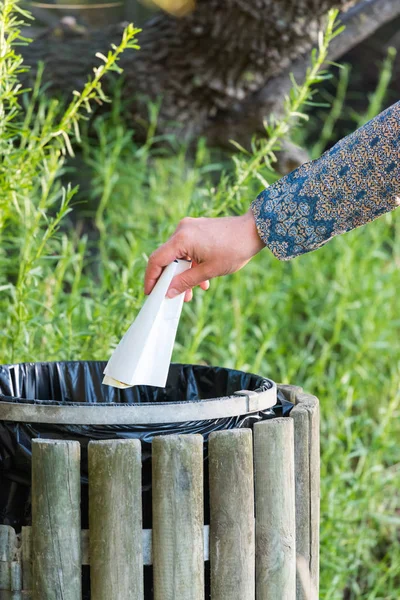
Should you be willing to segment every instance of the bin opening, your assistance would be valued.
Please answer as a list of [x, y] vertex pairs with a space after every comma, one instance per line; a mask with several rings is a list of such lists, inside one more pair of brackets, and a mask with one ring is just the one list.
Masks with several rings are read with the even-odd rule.
[[103, 372], [107, 361], [64, 361], [60, 362], [26, 363], [0, 366], [0, 401], [10, 397], [19, 401], [28, 400], [32, 402], [47, 401], [61, 403], [119, 403], [128, 404], [194, 401], [229, 396], [240, 390], [271, 389], [272, 381], [260, 376], [232, 369], [199, 365], [171, 364], [166, 387], [162, 388], [142, 385], [127, 389], [112, 388], [102, 384]]

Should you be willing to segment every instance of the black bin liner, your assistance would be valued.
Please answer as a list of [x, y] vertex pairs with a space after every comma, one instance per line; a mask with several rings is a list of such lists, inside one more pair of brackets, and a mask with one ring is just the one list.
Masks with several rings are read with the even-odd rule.
[[[278, 392], [278, 402], [275, 407], [247, 415], [210, 420], [154, 425], [67, 425], [9, 422], [0, 420], [0, 523], [12, 526], [19, 532], [22, 525], [31, 525], [31, 442], [37, 438], [77, 440], [81, 445], [82, 527], [88, 528], [87, 446], [90, 440], [125, 438], [136, 438], [142, 441], [142, 472], [143, 528], [151, 528], [151, 440], [156, 435], [195, 433], [202, 434], [204, 439], [204, 456], [207, 464], [208, 435], [213, 431], [254, 426], [255, 422], [289, 414], [293, 405]], [[66, 361], [46, 363], [28, 363], [0, 366], [0, 401], [10, 402], [66, 405], [84, 403], [158, 403], [200, 400], [228, 396], [239, 390], [258, 390], [269, 383], [262, 377], [232, 369], [216, 367], [178, 364], [172, 364], [165, 389], [148, 386], [138, 386], [123, 390], [101, 385], [106, 361]], [[207, 465], [205, 465], [205, 523], [209, 522]], [[148, 591], [145, 598], [152, 598], [152, 593]], [[89, 598], [87, 588], [85, 598]]]

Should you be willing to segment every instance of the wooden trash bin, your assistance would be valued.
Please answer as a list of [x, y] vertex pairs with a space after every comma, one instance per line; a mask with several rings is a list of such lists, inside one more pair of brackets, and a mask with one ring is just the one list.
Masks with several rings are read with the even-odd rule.
[[23, 527], [20, 534], [8, 526], [0, 525], [0, 600], [81, 600], [81, 565], [90, 565], [92, 600], [144, 600], [143, 565], [153, 565], [154, 600], [205, 600], [204, 567], [208, 561], [211, 577], [210, 600], [315, 600], [318, 596], [319, 543], [319, 406], [316, 398], [302, 392], [301, 388], [285, 385], [278, 387], [295, 406], [288, 417], [260, 421], [250, 429], [233, 429], [211, 433], [208, 444], [208, 462], [210, 523], [204, 524], [203, 437], [195, 434], [156, 436], [152, 444], [152, 494], [153, 518], [151, 530], [142, 528], [141, 463], [140, 440], [128, 439], [93, 441], [89, 442], [89, 530], [81, 530], [80, 497], [80, 444], [75, 440], [33, 440], [32, 475], [32, 527]]

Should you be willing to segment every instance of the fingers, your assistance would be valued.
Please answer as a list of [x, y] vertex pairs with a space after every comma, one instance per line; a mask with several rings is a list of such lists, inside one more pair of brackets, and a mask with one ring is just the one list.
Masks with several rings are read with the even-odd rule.
[[[178, 257], [180, 253], [175, 242], [173, 237], [160, 247], [150, 256], [146, 270], [144, 289], [146, 295], [150, 294], [165, 267]], [[204, 272], [204, 266], [199, 265], [193, 261], [193, 267], [190, 271], [190, 275], [187, 279], [183, 276], [178, 276], [174, 280], [178, 279], [178, 286], [176, 295], [185, 292], [185, 302], [191, 301], [193, 297], [192, 287], [198, 285], [204, 290], [208, 290], [211, 284], [207, 278], [196, 283], [190, 284], [192, 280], [197, 282], [199, 275], [198, 271], [201, 267]], [[173, 279], [170, 288], [175, 289], [176, 287]]]
[[146, 295], [150, 294], [153, 288], [161, 274], [164, 268], [177, 258], [178, 250], [173, 236], [164, 244], [157, 249], [150, 257], [146, 268], [144, 290]]
[[[209, 280], [201, 281], [199, 285], [202, 290], [206, 291], [209, 289], [210, 285], [210, 284]], [[194, 268], [198, 266], [200, 264], [193, 260], [192, 261], [192, 268]]]
[[167, 295], [167, 297], [172, 298], [191, 289], [197, 285], [206, 284], [209, 276], [209, 267], [205, 264], [200, 264], [193, 267], [174, 277], [170, 285]]
[[193, 291], [194, 290], [190, 289], [185, 292], [184, 302], [190, 302], [193, 298]]
[[209, 289], [210, 285], [210, 281], [208, 280], [201, 282], [200, 284], [201, 290], [202, 288], [205, 292], [206, 291]]
[[[184, 301], [186, 302], [190, 302], [193, 298], [193, 289], [191, 288], [191, 289], [186, 291]], [[200, 287], [205, 291], [207, 291], [208, 290], [210, 286], [210, 282], [208, 280], [200, 283]]]

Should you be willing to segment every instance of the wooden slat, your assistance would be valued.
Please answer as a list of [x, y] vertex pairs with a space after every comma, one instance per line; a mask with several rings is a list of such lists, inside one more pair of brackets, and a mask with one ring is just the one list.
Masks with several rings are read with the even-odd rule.
[[24, 590], [31, 590], [32, 586], [32, 542], [31, 527], [22, 527], [21, 535], [22, 545], [22, 581]]
[[[291, 411], [291, 416], [294, 421], [295, 461], [295, 485], [296, 507], [296, 550], [298, 555], [304, 558], [305, 564], [309, 569], [310, 563], [310, 486], [309, 441], [308, 411], [304, 408], [299, 406]], [[297, 576], [296, 600], [306, 600], [310, 590], [304, 590], [300, 578]]]
[[6, 590], [10, 590], [11, 586], [11, 580], [10, 563], [7, 561], [3, 561], [5, 562], [0, 561], [0, 594], [2, 593], [1, 592]]
[[19, 592], [23, 589], [22, 586], [22, 572], [21, 565], [19, 561], [12, 561], [10, 567], [11, 565], [11, 590], [14, 592]]
[[40, 439], [32, 441], [32, 514], [33, 600], [81, 600], [81, 538], [80, 515], [80, 443], [73, 441], [53, 441]]
[[209, 440], [210, 517], [210, 547], [211, 593], [212, 600], [255, 600], [255, 542], [253, 457], [252, 434], [249, 428], [211, 433]]
[[293, 420], [288, 418], [278, 418], [258, 423], [254, 427], [255, 483], [256, 509], [256, 590], [257, 600], [294, 600], [296, 592], [295, 505], [294, 458], [294, 443]]
[[15, 531], [12, 527], [5, 525], [0, 525], [0, 590], [12, 590], [12, 584], [11, 561], [13, 560], [16, 544], [16, 535]]
[[198, 434], [155, 437], [152, 444], [153, 494], [153, 554], [154, 600], [203, 600], [204, 594], [203, 506], [203, 438]]
[[15, 531], [11, 526], [5, 525], [0, 525], [0, 562], [7, 561], [11, 561], [14, 555], [16, 546], [16, 535]]
[[305, 589], [299, 577], [297, 577], [297, 600], [307, 600], [318, 592], [319, 576], [319, 539], [320, 501], [320, 474], [319, 451], [319, 407], [317, 398], [303, 393], [296, 393], [296, 406], [290, 411], [294, 424], [295, 464], [296, 525], [296, 551], [304, 560], [310, 572], [309, 589]]
[[282, 392], [286, 399], [294, 404], [296, 403], [296, 395], [303, 392], [303, 388], [302, 387], [286, 384], [278, 384], [278, 391]]
[[91, 594], [96, 600], [143, 600], [142, 512], [141, 489], [141, 445], [139, 440], [127, 439], [125, 440], [110, 440], [89, 442], [88, 451], [89, 477], [89, 511]]
[[318, 593], [319, 587], [319, 558], [320, 536], [319, 528], [320, 524], [320, 415], [318, 399], [312, 396], [302, 394], [298, 396], [300, 401], [306, 397], [309, 406], [310, 448], [310, 518], [311, 522], [310, 535], [310, 549], [311, 553], [310, 562], [310, 569], [312, 581], [315, 589], [314, 592]]

